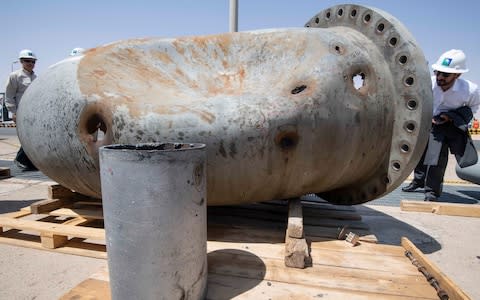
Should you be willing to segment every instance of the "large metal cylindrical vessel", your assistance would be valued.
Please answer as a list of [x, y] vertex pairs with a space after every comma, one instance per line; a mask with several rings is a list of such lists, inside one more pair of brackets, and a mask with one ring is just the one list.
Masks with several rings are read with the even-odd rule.
[[404, 26], [388, 13], [372, 8], [355, 5], [339, 5], [318, 13], [302, 28], [276, 29], [170, 39], [142, 39], [122, 41], [91, 49], [80, 56], [65, 60], [51, 67], [31, 84], [24, 96], [18, 115], [18, 131], [21, 142], [28, 155], [41, 171], [61, 184], [86, 195], [101, 197], [98, 156], [99, 147], [110, 144], [130, 144], [161, 141], [193, 141], [207, 144], [208, 205], [235, 204], [294, 197], [313, 192], [334, 203], [351, 204], [367, 202], [392, 191], [410, 174], [425, 148], [432, 112], [431, 81], [426, 61], [415, 40]]
[[207, 237], [206, 204], [206, 156], [204, 144], [158, 143], [154, 144], [122, 145], [109, 145], [100, 149], [101, 180], [105, 226], [107, 239], [108, 261], [112, 299], [203, 299], [206, 294], [207, 272], [207, 256], [206, 241]]

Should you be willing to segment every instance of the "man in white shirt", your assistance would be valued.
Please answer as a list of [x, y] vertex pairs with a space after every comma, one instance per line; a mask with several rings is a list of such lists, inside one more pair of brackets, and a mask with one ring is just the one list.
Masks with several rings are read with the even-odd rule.
[[414, 172], [414, 179], [408, 186], [401, 188], [405, 192], [412, 192], [419, 188], [425, 188], [425, 201], [436, 201], [441, 194], [444, 175], [448, 161], [448, 150], [456, 156], [457, 161], [461, 167], [466, 167], [477, 163], [477, 154], [468, 132], [468, 125], [480, 105], [480, 94], [478, 86], [470, 81], [459, 78], [463, 73], [468, 72], [466, 65], [466, 57], [462, 50], [453, 49], [442, 54], [436, 63], [431, 66], [435, 74], [432, 78], [433, 100], [433, 112], [432, 127], [428, 145]]
[[[21, 99], [25, 91], [31, 83], [36, 77], [36, 75], [33, 70], [37, 59], [34, 53], [30, 49], [25, 49], [19, 52], [19, 58], [22, 68], [16, 71], [12, 72], [9, 76], [6, 86], [5, 101], [5, 105], [12, 114], [13, 121], [16, 122], [16, 116], [18, 107], [20, 104]], [[25, 171], [37, 170], [37, 169], [24, 152], [22, 147], [20, 147], [14, 162], [21, 169]]]

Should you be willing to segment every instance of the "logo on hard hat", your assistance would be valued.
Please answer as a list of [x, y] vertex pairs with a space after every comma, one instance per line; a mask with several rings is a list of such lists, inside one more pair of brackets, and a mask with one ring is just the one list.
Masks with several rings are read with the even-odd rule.
[[452, 58], [444, 58], [444, 59], [441, 64], [441, 65], [446, 66], [450, 66], [451, 62], [452, 62]]

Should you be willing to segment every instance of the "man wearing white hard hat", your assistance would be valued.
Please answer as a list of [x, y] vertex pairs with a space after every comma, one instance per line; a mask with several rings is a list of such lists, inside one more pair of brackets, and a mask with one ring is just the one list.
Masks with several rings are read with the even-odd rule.
[[467, 167], [475, 164], [478, 159], [476, 151], [468, 131], [468, 125], [480, 106], [480, 94], [478, 86], [470, 81], [459, 78], [462, 74], [468, 72], [465, 54], [460, 50], [453, 49], [442, 54], [436, 63], [431, 66], [435, 73], [432, 79], [433, 103], [433, 112], [432, 127], [427, 147], [414, 172], [414, 179], [408, 186], [401, 188], [405, 192], [412, 192], [419, 188], [424, 188], [425, 194], [425, 201], [436, 201], [441, 194], [444, 174], [448, 163], [448, 149], [455, 157], [460, 167]]
[[[5, 103], [8, 110], [12, 113], [14, 122], [16, 122], [16, 117], [18, 106], [20, 105], [21, 99], [25, 91], [31, 83], [37, 77], [33, 70], [34, 69], [37, 58], [33, 52], [29, 49], [25, 49], [20, 51], [18, 58], [22, 66], [22, 68], [10, 74], [6, 84]], [[15, 159], [16, 165], [23, 170], [27, 171], [32, 170], [37, 170], [36, 168], [24, 152], [21, 146]]]

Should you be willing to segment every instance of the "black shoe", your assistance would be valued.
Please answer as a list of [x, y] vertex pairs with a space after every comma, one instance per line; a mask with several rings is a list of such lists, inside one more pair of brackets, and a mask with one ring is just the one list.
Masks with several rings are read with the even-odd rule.
[[435, 195], [427, 194], [426, 193], [424, 201], [432, 202], [436, 202], [437, 201], [437, 197]]
[[409, 184], [409, 185], [402, 188], [402, 191], [405, 192], [413, 192], [419, 188], [423, 188], [423, 186], [413, 181]]

